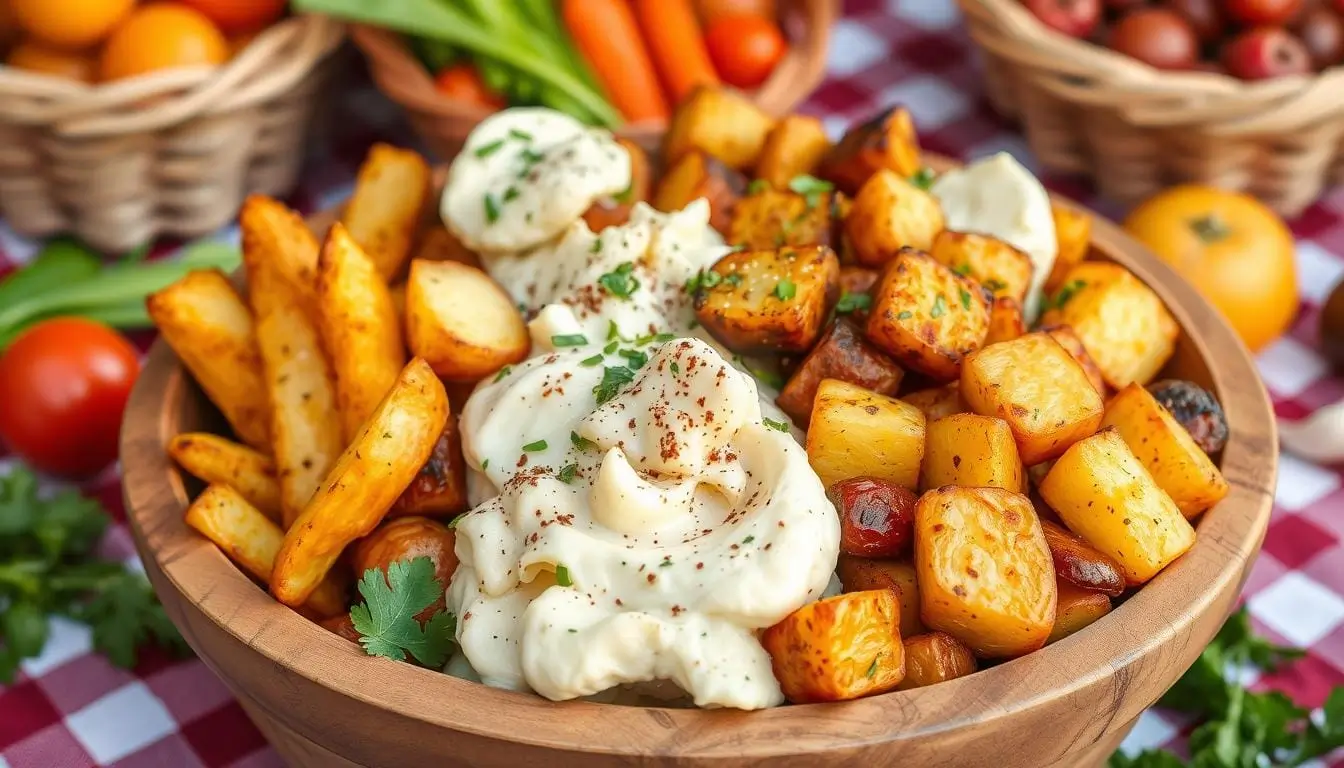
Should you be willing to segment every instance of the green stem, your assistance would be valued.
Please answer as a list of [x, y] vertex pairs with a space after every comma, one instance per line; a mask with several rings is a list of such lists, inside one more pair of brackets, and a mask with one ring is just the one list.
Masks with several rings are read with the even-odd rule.
[[1207, 244], [1215, 243], [1230, 236], [1232, 231], [1229, 225], [1215, 214], [1211, 213], [1191, 220], [1188, 223], [1191, 228], [1202, 241]]

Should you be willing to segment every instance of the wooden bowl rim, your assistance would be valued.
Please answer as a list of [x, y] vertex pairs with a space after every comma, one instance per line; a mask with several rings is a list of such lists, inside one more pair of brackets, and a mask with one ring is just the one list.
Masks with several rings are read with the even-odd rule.
[[[215, 624], [258, 653], [258, 662], [279, 665], [334, 693], [445, 730], [566, 752], [641, 758], [662, 748], [683, 759], [735, 761], [796, 755], [801, 742], [809, 753], [840, 752], [871, 744], [914, 740], [957, 729], [1002, 724], [1064, 697], [1084, 694], [1120, 698], [1125, 684], [1167, 650], [1185, 652], [1181, 641], [1197, 618], [1213, 610], [1229, 611], [1237, 593], [1224, 605], [1213, 605], [1236, 581], [1237, 592], [1261, 543], [1270, 515], [1278, 458], [1275, 421], [1270, 401], [1248, 351], [1221, 317], [1174, 271], [1101, 216], [1093, 215], [1093, 248], [1132, 270], [1162, 297], [1207, 368], [1232, 429], [1221, 463], [1231, 489], [1226, 499], [1202, 517], [1195, 547], [1091, 630], [1065, 639], [1029, 655], [940, 685], [841, 703], [788, 706], [755, 712], [627, 707], [576, 701], [555, 703], [537, 696], [496, 689], [404, 663], [366, 656], [355, 646], [273, 601], [209, 542], [190, 531], [180, 520], [189, 500], [183, 479], [163, 449], [176, 431], [176, 403], [194, 391], [174, 355], [162, 340], [156, 341], [128, 405], [122, 433], [123, 485], [128, 519], [142, 557], [152, 557], [175, 589]], [[206, 600], [222, 581], [237, 595], [226, 608]], [[575, 722], [600, 723], [609, 740], [597, 744]], [[1007, 700], [985, 700], [984, 690], [1013, 692]], [[956, 163], [930, 156], [929, 163], [940, 170]], [[855, 723], [872, 724], [873, 732], [856, 737]], [[1149, 702], [1115, 720], [1137, 715]]]

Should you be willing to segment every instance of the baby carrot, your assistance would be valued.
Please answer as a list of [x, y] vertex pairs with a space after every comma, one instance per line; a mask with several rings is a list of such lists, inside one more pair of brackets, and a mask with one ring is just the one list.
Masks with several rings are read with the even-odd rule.
[[718, 85], [719, 81], [711, 60], [690, 0], [633, 0], [633, 8], [654, 63], [674, 102], [679, 102], [699, 84]]
[[608, 97], [626, 119], [632, 122], [668, 118], [669, 110], [633, 14], [625, 0], [564, 0], [561, 11], [566, 29], [603, 86]]

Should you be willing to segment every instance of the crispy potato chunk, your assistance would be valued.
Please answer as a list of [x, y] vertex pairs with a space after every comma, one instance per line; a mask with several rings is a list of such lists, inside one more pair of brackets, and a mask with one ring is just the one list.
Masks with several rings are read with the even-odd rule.
[[1087, 590], [1117, 596], [1123, 593], [1126, 585], [1118, 565], [1113, 559], [1099, 551], [1079, 537], [1056, 523], [1043, 520], [1042, 526], [1055, 568], [1057, 578]]
[[248, 271], [249, 291], [252, 280], [251, 271], [253, 263], [266, 263], [287, 281], [303, 308], [316, 318], [316, 278], [319, 249], [318, 241], [301, 216], [283, 204], [269, 197], [252, 195], [245, 200], [239, 212], [240, 240]]
[[926, 626], [955, 636], [981, 657], [999, 658], [1020, 656], [1043, 646], [1054, 624], [1057, 590], [1051, 557], [1036, 512], [1026, 496], [1002, 489], [945, 487], [925, 493], [916, 508], [915, 560], [921, 598], [921, 615]]
[[945, 381], [957, 378], [965, 356], [980, 348], [988, 332], [989, 308], [987, 299], [976, 283], [956, 274], [927, 255], [906, 249], [886, 270], [875, 292], [866, 330], [869, 339], [905, 367], [915, 369], [937, 380]]
[[407, 288], [407, 338], [414, 354], [425, 359], [440, 377], [453, 381], [475, 381], [509, 364], [525, 359], [530, 348], [530, 338], [522, 317], [508, 294], [483, 271], [453, 262], [430, 262], [412, 261]]
[[904, 649], [897, 626], [898, 612], [894, 596], [888, 590], [873, 590], [839, 595], [804, 606], [761, 634], [761, 644], [771, 656], [773, 670], [786, 697], [793, 703], [806, 703], [849, 700], [893, 690], [905, 676]]
[[738, 170], [746, 170], [754, 166], [776, 121], [741, 94], [729, 89], [701, 85], [679, 105], [672, 116], [664, 141], [662, 156], [669, 166], [693, 150], [699, 150]]
[[1156, 293], [1123, 267], [1112, 263], [1084, 261], [1068, 272], [1062, 286], [1052, 296], [1048, 304], [1051, 308], [1042, 317], [1042, 325], [1068, 325], [1073, 328], [1100, 369], [1107, 384], [1119, 390], [1134, 381], [1144, 385], [1153, 379], [1173, 354], [1180, 328]]
[[735, 209], [747, 188], [746, 177], [717, 159], [701, 151], [690, 151], [669, 166], [655, 188], [651, 206], [663, 212], [678, 212], [695, 199], [706, 198], [710, 209], [710, 225], [721, 234], [728, 235]]
[[852, 242], [847, 232], [845, 223], [853, 207], [853, 198], [837, 191], [832, 194], [832, 207], [831, 216], [833, 229], [831, 239], [843, 265], [855, 264], [857, 259]]
[[[479, 256], [468, 248], [441, 223], [436, 223], [425, 229], [422, 233], [414, 255], [415, 259], [430, 261], [452, 261], [479, 268], [482, 266]], [[397, 286], [405, 283], [396, 283]]]
[[838, 293], [839, 265], [833, 250], [823, 246], [732, 252], [716, 262], [710, 273], [718, 279], [701, 279], [693, 301], [697, 319], [713, 336], [730, 349], [745, 354], [777, 352], [801, 352], [811, 348], [819, 336], [829, 308]]
[[960, 382], [954, 381], [942, 386], [917, 391], [902, 395], [900, 399], [914, 406], [924, 413], [928, 420], [938, 419], [955, 414], [968, 412], [968, 408], [960, 395]]
[[1155, 481], [1188, 519], [1197, 516], [1228, 495], [1229, 485], [1218, 469], [1185, 429], [1147, 390], [1136, 383], [1130, 383], [1108, 402], [1101, 427], [1114, 427]]
[[1041, 326], [1040, 331], [1044, 332], [1059, 342], [1080, 365], [1094, 387], [1105, 398], [1108, 393], [1108, 388], [1099, 368], [1076, 333], [1070, 326], [1064, 325]]
[[1154, 397], [1191, 436], [1202, 450], [1211, 457], [1222, 451], [1228, 438], [1229, 430], [1225, 412], [1213, 393], [1188, 380], [1166, 379], [1151, 383], [1147, 388]]
[[180, 467], [206, 484], [227, 486], [235, 490], [249, 503], [273, 521], [282, 521], [281, 492], [274, 463], [270, 458], [248, 447], [209, 433], [197, 432], [179, 434], [169, 442], [168, 453]]
[[984, 346], [1018, 338], [1027, 332], [1026, 324], [1024, 320], [1020, 303], [1010, 297], [1000, 296], [994, 300], [990, 310], [989, 326]]
[[439, 599], [415, 616], [420, 621], [426, 621], [445, 607], [447, 590], [453, 573], [459, 562], [454, 550], [455, 532], [440, 523], [424, 517], [410, 516], [388, 521], [352, 546], [352, 559], [356, 578], [360, 578], [366, 571], [374, 569], [382, 571], [385, 579], [389, 565], [395, 562], [413, 560], [420, 557], [427, 557], [433, 565], [435, 578], [441, 586]]
[[961, 275], [969, 277], [979, 283], [996, 297], [1009, 297], [1019, 303], [1023, 302], [1030, 285], [1034, 267], [1031, 259], [1026, 253], [999, 239], [987, 235], [943, 230], [934, 239], [930, 254], [936, 260]]
[[1057, 457], [1075, 442], [1095, 432], [1101, 420], [1103, 409], [1102, 399], [1076, 360], [1056, 341], [1047, 334], [1031, 333], [1014, 340], [989, 346], [969, 356], [962, 371], [961, 394], [972, 412], [1005, 420], [1013, 431], [1022, 461], [1029, 466]]
[[913, 490], [917, 488], [919, 472], [924, 453], [925, 421], [923, 413], [909, 404], [837, 379], [824, 379], [818, 387], [806, 444], [810, 464], [826, 487], [848, 478], [866, 476], [897, 483]]
[[920, 616], [920, 602], [915, 568], [912, 562], [893, 560], [878, 560], [841, 554], [838, 561], [836, 573], [845, 592], [860, 592], [868, 590], [887, 589], [896, 595], [900, 614], [899, 625], [902, 637], [913, 636], [926, 631]]
[[878, 270], [870, 268], [850, 265], [843, 265], [840, 272], [840, 286], [843, 293], [856, 294], [869, 294], [880, 278], [881, 274]]
[[457, 419], [450, 416], [446, 426], [435, 445], [431, 455], [388, 513], [388, 517], [413, 516], [440, 517], [450, 517], [466, 510], [468, 505], [465, 468]]
[[1047, 642], [1053, 643], [1082, 629], [1109, 613], [1112, 607], [1110, 598], [1101, 593], [1082, 589], [1070, 583], [1061, 581], [1058, 585], [1058, 602], [1055, 622]]
[[931, 685], [971, 674], [977, 671], [977, 662], [971, 649], [952, 636], [942, 632], [932, 632], [904, 639], [906, 658], [906, 675], [897, 690], [906, 690]]
[[911, 116], [905, 107], [891, 107], [862, 124], [851, 127], [837, 144], [824, 155], [819, 166], [819, 175], [835, 183], [837, 187], [848, 194], [855, 194], [874, 175], [882, 170], [888, 170], [903, 178], [908, 178], [923, 167], [918, 141]]
[[1094, 547], [1117, 561], [1128, 584], [1137, 585], [1145, 583], [1194, 545], [1195, 531], [1171, 499], [1156, 483], [1122, 438], [1118, 430], [1107, 428], [1075, 444], [1056, 461], [1039, 488], [1042, 498], [1056, 511], [1067, 526]]
[[928, 421], [926, 425], [925, 455], [922, 463], [920, 486], [923, 491], [949, 485], [972, 487], [995, 487], [1022, 493], [1026, 488], [1025, 472], [1009, 425], [999, 418], [963, 413]]
[[726, 239], [728, 243], [752, 250], [813, 245], [832, 246], [831, 201], [830, 192], [815, 192], [807, 195], [771, 189], [763, 189], [748, 195], [740, 200], [734, 209]]
[[1044, 284], [1045, 291], [1053, 292], [1062, 285], [1068, 272], [1085, 258], [1089, 248], [1091, 231], [1091, 216], [1087, 213], [1052, 201], [1051, 210], [1055, 229], [1057, 245], [1057, 254], [1050, 274]]
[[831, 143], [820, 120], [811, 116], [793, 114], [781, 118], [767, 135], [756, 165], [756, 175], [778, 189], [785, 189], [791, 180], [802, 174], [812, 174], [822, 158], [831, 147]]
[[902, 369], [865, 340], [857, 327], [843, 318], [837, 320], [803, 360], [781, 391], [776, 403], [799, 427], [806, 428], [810, 421], [818, 387], [823, 379], [837, 379], [883, 395], [895, 395], [904, 374]]
[[899, 175], [884, 170], [873, 176], [858, 193], [845, 219], [845, 230], [858, 261], [868, 266], [879, 267], [896, 258], [904, 247], [926, 251], [931, 247], [935, 237], [944, 227], [944, 216], [938, 201], [932, 194], [915, 186]]
[[266, 452], [270, 451], [270, 410], [262, 373], [262, 364], [252, 316], [228, 277], [218, 270], [191, 271], [178, 281], [150, 295], [146, 300], [147, 312], [162, 336], [209, 398], [219, 409], [239, 439], [251, 447]]
[[384, 282], [390, 281], [404, 272], [423, 213], [431, 197], [432, 173], [424, 157], [413, 151], [378, 143], [371, 148], [357, 175], [354, 190], [341, 218], [350, 235], [368, 255]]
[[652, 189], [652, 170], [650, 161], [644, 149], [629, 139], [617, 138], [617, 143], [624, 147], [630, 156], [631, 166], [631, 183], [627, 190], [617, 195], [602, 198], [594, 202], [584, 214], [583, 218], [593, 232], [600, 232], [606, 228], [625, 224], [635, 203], [648, 200]]

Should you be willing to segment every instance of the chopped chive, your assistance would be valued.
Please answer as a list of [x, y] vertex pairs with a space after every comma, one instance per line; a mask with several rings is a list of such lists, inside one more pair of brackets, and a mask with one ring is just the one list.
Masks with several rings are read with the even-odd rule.
[[837, 314], [848, 314], [858, 310], [865, 310], [870, 308], [871, 304], [871, 298], [868, 294], [860, 293], [856, 294], [845, 292], [835, 306]]
[[600, 252], [603, 246], [601, 237], [599, 235], [594, 241], [594, 242], [590, 249], [590, 252], [595, 254]]
[[580, 451], [584, 451], [599, 447], [595, 442], [581, 436], [576, 431], [571, 431], [570, 439], [573, 446]]
[[777, 431], [786, 432], [788, 431], [788, 425], [781, 421], [777, 421], [767, 417], [762, 417], [763, 424], [768, 427]]
[[533, 452], [547, 450], [548, 445], [546, 440], [542, 439], [524, 445], [521, 449], [525, 452]]
[[556, 475], [557, 479], [566, 484], [570, 484], [574, 480], [579, 466], [573, 462], [564, 466]]
[[511, 366], [506, 365], [502, 368], [498, 372], [493, 381], [498, 382], [511, 373]]
[[482, 461], [481, 468], [483, 470], [487, 469], [489, 464], [489, 459], [487, 458]]
[[669, 367], [674, 376], [680, 374], [680, 367], [677, 362], [674, 361], [669, 364]]
[[971, 294], [964, 289], [960, 289], [960, 300], [962, 305], [965, 310], [969, 310], [971, 306]]
[[789, 278], [782, 278], [776, 285], [773, 292], [774, 296], [782, 301], [786, 301], [795, 297], [796, 293], [796, 285]]
[[513, 186], [509, 186], [506, 190], [502, 197], [502, 202], [508, 202], [517, 198], [520, 194], [517, 188]]
[[581, 365], [587, 367], [592, 367], [601, 364], [605, 359], [604, 355], [600, 353], [587, 358], [579, 362]]
[[754, 195], [770, 189], [771, 185], [767, 180], [758, 178], [753, 180], [748, 184], [747, 189], [748, 195]]
[[557, 584], [562, 587], [569, 587], [573, 585], [573, 582], [566, 566], [557, 563], [555, 573]]
[[479, 158], [484, 158], [494, 153], [504, 144], [504, 140], [500, 139], [486, 144], [478, 148], [474, 152], [475, 156]]
[[523, 141], [531, 141], [534, 137], [529, 133], [525, 132], [516, 128], [510, 128], [508, 133], [510, 137]]
[[484, 207], [485, 213], [488, 223], [493, 223], [497, 221], [499, 217], [499, 210], [498, 205], [493, 197], [487, 192], [484, 197]]
[[603, 349], [603, 354], [613, 354], [616, 350], [619, 345], [619, 340], [615, 341], [612, 341], [606, 345]]
[[654, 335], [653, 341], [660, 342], [667, 342], [675, 339], [677, 335], [667, 332], [662, 332]]
[[551, 336], [551, 342], [553, 346], [558, 348], [582, 346], [588, 344], [588, 340], [586, 336], [582, 334], [562, 334]]

